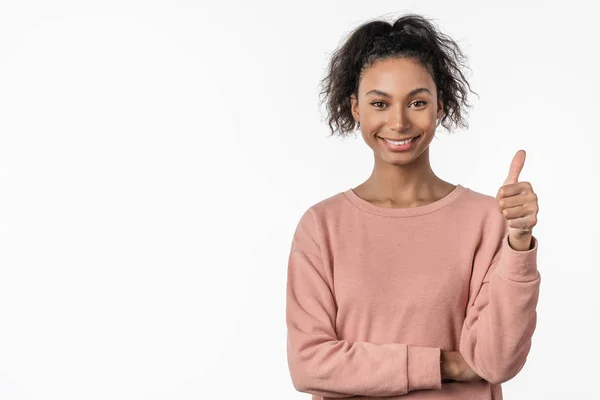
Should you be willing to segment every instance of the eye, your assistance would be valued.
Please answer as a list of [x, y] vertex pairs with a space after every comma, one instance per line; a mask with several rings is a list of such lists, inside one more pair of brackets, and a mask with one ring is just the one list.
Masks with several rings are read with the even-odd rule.
[[[384, 105], [385, 103], [380, 101], [376, 101], [371, 103], [369, 103], [377, 108], [383, 108], [383, 106], [378, 106], [378, 104]], [[421, 107], [426, 105], [428, 103], [424, 101], [416, 101], [411, 104], [416, 104], [421, 103]]]

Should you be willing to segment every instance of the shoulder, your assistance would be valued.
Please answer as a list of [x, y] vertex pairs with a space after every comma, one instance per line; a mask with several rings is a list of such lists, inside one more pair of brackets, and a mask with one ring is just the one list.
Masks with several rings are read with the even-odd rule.
[[467, 204], [471, 212], [482, 212], [483, 214], [487, 214], [493, 211], [497, 212], [498, 208], [498, 203], [496, 197], [489, 194], [483, 193], [467, 187], [466, 188], [464, 196], [465, 204]]
[[466, 200], [464, 210], [471, 220], [476, 223], [477, 230], [484, 241], [489, 240], [493, 242], [499, 241], [507, 232], [507, 223], [505, 218], [499, 210], [497, 197], [470, 189], [467, 189], [465, 197]]
[[495, 204], [496, 200], [496, 197], [489, 194], [483, 193], [468, 187], [464, 187], [466, 188], [465, 194], [472, 203], [477, 205], [484, 206], [488, 206], [491, 204]]
[[304, 220], [311, 220], [315, 222], [323, 219], [327, 219], [327, 216], [346, 206], [346, 202], [344, 192], [337, 192], [339, 193], [331, 194], [313, 203], [305, 209], [300, 219], [300, 223]]
[[314, 253], [318, 252], [320, 248], [319, 243], [322, 240], [322, 236], [327, 234], [327, 228], [328, 222], [332, 220], [340, 208], [344, 207], [344, 192], [340, 192], [332, 194], [313, 203], [303, 210], [297, 223], [292, 243], [292, 249], [299, 249]]

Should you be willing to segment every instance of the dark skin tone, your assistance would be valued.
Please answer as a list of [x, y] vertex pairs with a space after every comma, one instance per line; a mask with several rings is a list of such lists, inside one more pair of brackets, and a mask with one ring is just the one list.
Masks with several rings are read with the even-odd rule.
[[[429, 72], [417, 62], [409, 59], [393, 59], [378, 62], [363, 72], [358, 89], [358, 102], [354, 95], [351, 96], [352, 112], [355, 120], [359, 121], [363, 139], [374, 152], [374, 168], [370, 177], [364, 182], [353, 189], [357, 195], [374, 204], [386, 207], [415, 207], [428, 204], [438, 200], [450, 193], [456, 186], [439, 178], [432, 170], [429, 158], [429, 145], [435, 136], [436, 120], [442, 116], [442, 100], [438, 99], [436, 86]], [[399, 152], [389, 150], [382, 138], [398, 139], [416, 136], [421, 135], [410, 150]], [[411, 95], [410, 92], [423, 87], [427, 90]], [[369, 91], [374, 89], [386, 93], [391, 97]]]
[[[437, 95], [437, 88], [430, 73], [419, 63], [413, 60], [400, 58], [379, 61], [364, 71], [361, 77], [358, 90], [358, 98], [351, 96], [352, 112], [354, 119], [360, 122], [361, 133], [364, 141], [374, 151], [374, 168], [370, 177], [364, 182], [352, 190], [360, 197], [378, 206], [394, 208], [405, 208], [422, 206], [440, 200], [454, 190], [456, 186], [439, 178], [432, 170], [429, 158], [429, 146], [435, 135], [435, 130], [443, 112], [443, 104]], [[460, 352], [441, 350], [441, 371], [442, 381], [476, 381], [482, 379], [466, 363]], [[393, 151], [388, 148], [382, 138], [395, 140], [422, 135], [408, 151]], [[413, 91], [422, 88], [426, 90]]]

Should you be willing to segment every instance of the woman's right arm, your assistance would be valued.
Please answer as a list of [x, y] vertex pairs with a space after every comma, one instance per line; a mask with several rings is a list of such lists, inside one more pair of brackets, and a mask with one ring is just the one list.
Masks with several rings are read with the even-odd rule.
[[318, 254], [292, 248], [288, 265], [286, 305], [286, 319], [288, 331], [287, 348], [288, 365], [294, 387], [299, 391], [332, 398], [340, 398], [358, 396], [372, 396], [379, 397], [403, 395], [413, 390], [424, 389], [441, 389], [441, 349], [433, 347], [421, 347], [398, 343], [378, 345], [362, 341], [351, 342], [338, 339], [335, 332], [336, 306], [329, 279], [324, 270], [324, 264]]

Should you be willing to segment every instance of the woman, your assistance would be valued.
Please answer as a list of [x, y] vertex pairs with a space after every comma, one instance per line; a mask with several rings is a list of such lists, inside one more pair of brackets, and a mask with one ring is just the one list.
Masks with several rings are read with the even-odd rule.
[[292, 383], [297, 390], [312, 394], [312, 399], [340, 398], [357, 396], [411, 399], [502, 399], [501, 384], [515, 376], [523, 368], [535, 329], [540, 277], [537, 267], [537, 240], [531, 233], [537, 221], [538, 203], [530, 183], [518, 181], [526, 154], [521, 149], [513, 159], [507, 179], [494, 197], [442, 180], [430, 168], [429, 146], [439, 125], [449, 128], [453, 124], [466, 126], [460, 108], [466, 104], [467, 83], [459, 68], [463, 55], [456, 43], [435, 29], [432, 23], [420, 15], [408, 14], [391, 24], [383, 21], [368, 22], [356, 29], [333, 55], [324, 85], [331, 131], [343, 135], [359, 127], [365, 142], [374, 152], [374, 167], [371, 175], [364, 183], [316, 203], [302, 215], [293, 237], [288, 265], [286, 315], [288, 332], [287, 353]]

